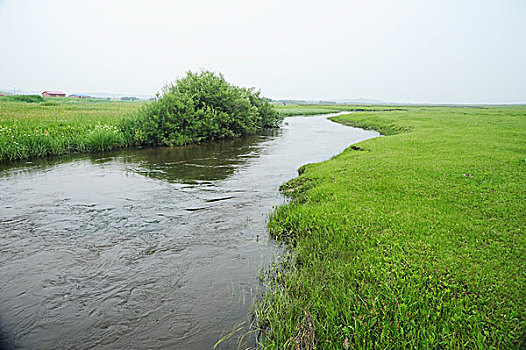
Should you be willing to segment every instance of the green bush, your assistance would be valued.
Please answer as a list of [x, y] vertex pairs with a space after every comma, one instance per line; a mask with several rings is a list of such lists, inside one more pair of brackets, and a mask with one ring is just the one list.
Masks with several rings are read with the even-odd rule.
[[38, 95], [16, 95], [11, 97], [11, 99], [14, 101], [18, 101], [32, 103], [43, 102], [44, 100], [42, 96]]
[[144, 106], [135, 117], [124, 120], [120, 126], [129, 144], [142, 144], [174, 146], [240, 136], [255, 133], [264, 128], [271, 128], [278, 127], [282, 120], [280, 115], [267, 100], [261, 97], [259, 92], [252, 89], [238, 87], [230, 84], [225, 80], [223, 75], [206, 71], [199, 73], [188, 72], [186, 76], [164, 87], [158, 99]]

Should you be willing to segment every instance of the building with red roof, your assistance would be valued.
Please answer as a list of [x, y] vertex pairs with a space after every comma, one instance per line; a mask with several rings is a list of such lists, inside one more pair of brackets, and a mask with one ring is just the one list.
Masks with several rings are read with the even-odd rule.
[[43, 92], [42, 93], [42, 97], [66, 97], [66, 94], [64, 92], [56, 91], [45, 91]]

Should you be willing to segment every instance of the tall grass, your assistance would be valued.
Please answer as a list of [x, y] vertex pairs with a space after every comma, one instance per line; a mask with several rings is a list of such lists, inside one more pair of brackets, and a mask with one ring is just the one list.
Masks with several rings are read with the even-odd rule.
[[390, 112], [358, 113], [333, 118], [341, 123], [387, 131], [391, 135], [363, 142], [328, 161], [303, 167], [300, 176], [284, 186], [296, 199], [276, 210], [269, 222], [271, 234], [290, 243], [291, 255], [280, 267], [273, 270], [267, 280], [269, 291], [256, 312], [263, 334], [262, 346], [271, 349], [294, 348], [298, 344], [306, 347], [314, 343], [321, 349], [378, 348], [455, 349], [523, 348], [526, 344], [526, 199], [526, 107], [499, 107], [479, 109], [429, 107]]
[[120, 122], [130, 114], [137, 110], [141, 103], [102, 102], [92, 103], [88, 101], [50, 100], [46, 99], [43, 103], [25, 103], [2, 99], [0, 103], [0, 162], [78, 152], [104, 151], [128, 145], [127, 141], [120, 128]]

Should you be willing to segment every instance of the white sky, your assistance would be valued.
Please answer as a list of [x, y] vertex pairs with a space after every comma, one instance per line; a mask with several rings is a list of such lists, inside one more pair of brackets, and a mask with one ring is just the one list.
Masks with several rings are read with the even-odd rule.
[[0, 0], [0, 87], [33, 91], [61, 90], [67, 93], [92, 92], [154, 94], [166, 83], [180, 77], [188, 70], [208, 69], [222, 72], [233, 84], [259, 87], [265, 96], [276, 98], [320, 99], [371, 98], [397, 102], [464, 103], [497, 103], [526, 102], [526, 0], [413, 0], [384, 0], [264, 1], [218, 0], [214, 1], [64, 0]]

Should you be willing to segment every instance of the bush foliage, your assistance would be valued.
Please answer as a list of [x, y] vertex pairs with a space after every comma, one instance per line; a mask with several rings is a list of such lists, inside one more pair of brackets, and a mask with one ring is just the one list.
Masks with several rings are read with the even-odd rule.
[[163, 145], [167, 146], [180, 145], [240, 136], [255, 133], [261, 129], [278, 127], [283, 118], [267, 100], [260, 96], [260, 92], [253, 89], [241, 88], [228, 83], [222, 74], [205, 71], [198, 73], [188, 72], [184, 77], [164, 87], [158, 99], [144, 106], [135, 117], [125, 120], [122, 125], [122, 129], [130, 144]]
[[43, 102], [44, 100], [43, 96], [37, 95], [14, 95], [10, 96], [6, 96], [2, 98], [2, 100], [7, 101], [14, 101], [21, 102], [34, 103]]

